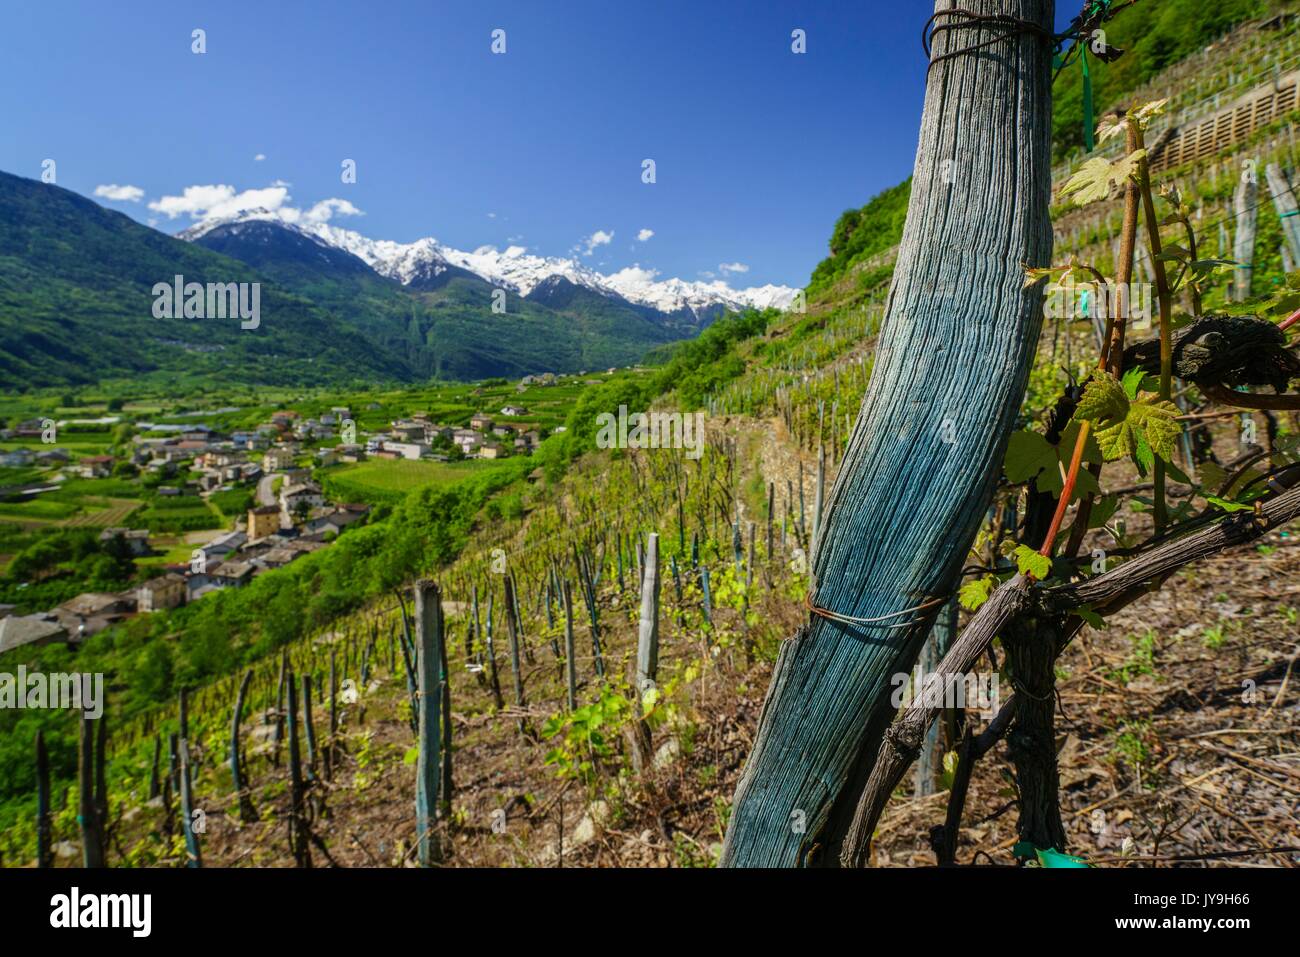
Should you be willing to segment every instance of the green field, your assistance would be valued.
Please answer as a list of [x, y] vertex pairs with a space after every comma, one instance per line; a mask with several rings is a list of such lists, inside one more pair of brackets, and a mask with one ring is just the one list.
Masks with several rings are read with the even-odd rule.
[[412, 490], [433, 484], [455, 481], [471, 472], [493, 467], [494, 462], [478, 460], [454, 463], [443, 463], [429, 461], [373, 459], [361, 463], [345, 465], [320, 471], [318, 475], [329, 498], [333, 500], [375, 504], [396, 502]]
[[173, 533], [220, 528], [225, 526], [225, 519], [203, 499], [196, 496], [179, 496], [175, 497], [158, 497], [152, 500], [146, 509], [136, 515], [135, 520], [139, 525], [154, 532]]

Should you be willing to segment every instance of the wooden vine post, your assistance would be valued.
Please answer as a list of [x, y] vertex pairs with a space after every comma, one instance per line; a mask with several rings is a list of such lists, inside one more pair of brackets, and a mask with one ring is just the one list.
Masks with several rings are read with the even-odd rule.
[[83, 714], [80, 725], [79, 796], [78, 816], [83, 842], [83, 866], [87, 868], [98, 868], [106, 866], [106, 842], [104, 830], [104, 821], [100, 813], [101, 799], [96, 790], [97, 768], [104, 759], [102, 750], [95, 747], [96, 722]]
[[1026, 286], [1025, 266], [1046, 266], [1050, 255], [1050, 94], [1053, 4], [1047, 0], [979, 0], [962, 5], [975, 15], [1007, 18], [994, 25], [975, 23], [940, 0], [938, 24], [952, 26], [935, 34], [907, 219], [868, 391], [827, 502], [819, 541], [812, 555], [811, 605], [820, 610], [781, 647], [754, 744], [738, 787], [720, 862], [725, 866], [801, 866], [837, 863], [854, 810], [892, 714], [890, 676], [910, 669], [935, 616], [956, 586], [964, 559], [991, 499], [1010, 430], [1022, 399], [1042, 322], [1042, 284]]
[[[337, 702], [338, 688], [335, 649], [331, 648], [330, 653], [330, 698], [328, 735], [324, 751], [324, 759], [325, 773], [327, 780], [332, 780], [334, 767], [336, 759], [336, 743], [338, 731], [338, 715]], [[390, 637], [390, 673], [395, 672], [395, 652], [393, 646], [395, 634]]]
[[297, 687], [292, 669], [286, 662], [285, 685], [287, 703], [286, 718], [286, 732], [288, 739], [288, 757], [290, 780], [289, 842], [291, 853], [298, 867], [309, 869], [312, 865], [309, 843], [310, 838], [306, 796], [306, 787], [302, 767], [298, 730]]
[[644, 554], [641, 588], [641, 601], [634, 696], [635, 720], [629, 730], [632, 739], [635, 770], [648, 770], [652, 754], [651, 748], [652, 740], [650, 728], [644, 716], [646, 696], [656, 688], [659, 642], [658, 616], [660, 591], [658, 533], [651, 532], [648, 536]]
[[494, 706], [497, 712], [502, 711], [504, 704], [496, 663], [493, 636], [493, 594], [489, 592], [486, 611], [487, 621], [485, 636], [485, 651], [490, 684], [493, 696]]
[[416, 636], [418, 645], [418, 742], [416, 806], [418, 856], [420, 867], [428, 867], [440, 860], [440, 849], [434, 829], [434, 816], [437, 807], [441, 774], [440, 745], [441, 724], [440, 715], [442, 698], [441, 687], [440, 633], [443, 626], [440, 594], [436, 584], [422, 579], [416, 584], [415, 593]]
[[232, 786], [238, 801], [240, 823], [248, 823], [257, 819], [257, 814], [251, 802], [242, 772], [240, 745], [240, 724], [247, 692], [254, 674], [253, 670], [249, 669], [242, 679], [236, 699], [231, 725], [229, 762], [232, 780]]
[[453, 776], [452, 719], [450, 681], [448, 662], [446, 635], [446, 627], [440, 612], [437, 636], [439, 649], [439, 673], [441, 732], [439, 747], [441, 759], [441, 777], [439, 791], [439, 816], [449, 821], [452, 814]]
[[1233, 257], [1236, 263], [1232, 291], [1233, 301], [1242, 301], [1250, 297], [1253, 277], [1253, 264], [1258, 208], [1258, 177], [1252, 160], [1240, 173], [1237, 187], [1234, 194], [1234, 209], [1236, 228], [1233, 240]]
[[1300, 206], [1288, 177], [1277, 163], [1269, 163], [1266, 167], [1266, 178], [1285, 241], [1282, 248], [1290, 258], [1292, 267], [1300, 263]]
[[191, 765], [188, 740], [182, 736], [177, 739], [177, 753], [180, 782], [180, 800], [182, 819], [182, 826], [186, 848], [187, 867], [198, 868], [202, 866], [200, 848], [195, 823], [195, 810], [193, 803]]
[[312, 683], [310, 674], [304, 674], [301, 679], [302, 708], [306, 747], [307, 747], [306, 779], [314, 783], [317, 779], [317, 754], [316, 739], [312, 707]]
[[[925, 693], [927, 679], [933, 680], [933, 675], [956, 636], [958, 620], [957, 602], [952, 598], [944, 607], [923, 647], [919, 661], [921, 683], [913, 686], [913, 695], [920, 695]], [[948, 745], [954, 743], [954, 734], [941, 734], [940, 722], [930, 726], [924, 739], [916, 767], [915, 792], [918, 797], [930, 795], [938, 790], [943, 767], [942, 760]]]
[[525, 714], [526, 704], [520, 655], [520, 636], [515, 617], [512, 611], [514, 605], [513, 580], [507, 575], [504, 579], [506, 609], [505, 613], [510, 649], [510, 656], [514, 690], [514, 704], [519, 713], [517, 724], [519, 733], [525, 737], [530, 736], [530, 728]]
[[567, 708], [570, 713], [576, 710], [577, 679], [576, 670], [574, 624], [571, 589], [569, 581], [565, 579], [562, 584], [562, 592], [565, 620], [566, 700]]

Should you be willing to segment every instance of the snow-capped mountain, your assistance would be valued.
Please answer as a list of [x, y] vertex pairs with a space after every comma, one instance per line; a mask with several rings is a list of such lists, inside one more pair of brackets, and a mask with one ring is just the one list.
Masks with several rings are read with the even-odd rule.
[[320, 243], [355, 255], [380, 274], [414, 287], [434, 283], [449, 270], [464, 270], [527, 297], [544, 280], [560, 277], [576, 285], [671, 315], [688, 312], [696, 321], [711, 316], [722, 308], [787, 308], [798, 291], [788, 286], [770, 285], [735, 290], [723, 281], [690, 282], [675, 278], [659, 279], [656, 271], [634, 265], [607, 276], [571, 258], [533, 256], [522, 246], [508, 246], [504, 251], [488, 245], [467, 253], [426, 237], [407, 244], [375, 239], [328, 223], [294, 223], [285, 220], [276, 210], [254, 209], [229, 218], [207, 220], [178, 234], [179, 238], [193, 242], [220, 226], [255, 220], [270, 220]]

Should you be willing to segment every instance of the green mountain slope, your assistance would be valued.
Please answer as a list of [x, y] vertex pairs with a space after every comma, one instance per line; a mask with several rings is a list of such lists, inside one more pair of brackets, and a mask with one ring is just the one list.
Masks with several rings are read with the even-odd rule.
[[[408, 288], [375, 273], [359, 259], [267, 222], [237, 234], [214, 233], [194, 244], [165, 235], [61, 187], [0, 173], [0, 389], [24, 389], [141, 376], [273, 385], [411, 382], [434, 376], [463, 379], [547, 371], [561, 372], [634, 363], [650, 348], [695, 331], [658, 323], [629, 305], [598, 296], [572, 295], [554, 306], [508, 294], [505, 313], [493, 311], [494, 286], [460, 269], [423, 288]], [[261, 283], [260, 326], [244, 331], [237, 319], [154, 319], [153, 287], [180, 275], [188, 282]]]
[[[377, 347], [362, 328], [335, 315], [237, 261], [169, 237], [62, 188], [0, 173], [0, 380], [8, 389], [93, 381], [163, 371], [194, 376], [222, 374], [227, 380], [281, 384], [348, 380], [361, 376], [387, 380], [410, 379], [414, 370]], [[152, 288], [180, 274], [189, 282], [261, 282], [260, 327], [244, 331], [236, 319], [155, 319]]]

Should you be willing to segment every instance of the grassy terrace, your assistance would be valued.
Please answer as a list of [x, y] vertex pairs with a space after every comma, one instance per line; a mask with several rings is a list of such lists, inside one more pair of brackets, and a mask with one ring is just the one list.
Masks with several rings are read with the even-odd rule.
[[430, 461], [371, 459], [363, 462], [331, 467], [317, 472], [330, 498], [335, 500], [371, 504], [394, 503], [413, 490], [440, 483], [454, 481], [476, 471], [491, 468], [498, 463], [487, 460], [472, 460], [450, 463]]

